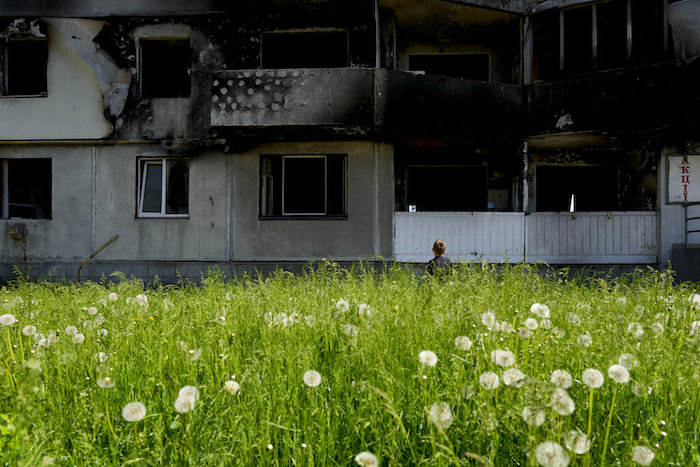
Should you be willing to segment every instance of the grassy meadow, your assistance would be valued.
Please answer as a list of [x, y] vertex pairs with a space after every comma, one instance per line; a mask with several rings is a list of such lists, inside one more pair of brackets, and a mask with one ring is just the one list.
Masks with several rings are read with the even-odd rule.
[[693, 284], [674, 285], [671, 272], [645, 271], [619, 278], [567, 277], [564, 272], [543, 277], [527, 266], [461, 265], [445, 280], [431, 280], [396, 266], [379, 273], [360, 264], [349, 270], [328, 261], [297, 275], [280, 271], [270, 276], [244, 275], [229, 279], [214, 271], [199, 284], [149, 285], [122, 277], [107, 283], [72, 284], [17, 281], [0, 289], [0, 460], [7, 465], [414, 465], [700, 465], [700, 294]]

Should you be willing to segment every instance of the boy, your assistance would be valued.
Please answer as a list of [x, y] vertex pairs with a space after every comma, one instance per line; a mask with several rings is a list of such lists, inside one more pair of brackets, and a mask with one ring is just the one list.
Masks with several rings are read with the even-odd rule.
[[447, 272], [451, 269], [452, 263], [447, 257], [443, 256], [446, 250], [446, 244], [443, 240], [439, 239], [435, 241], [432, 250], [435, 257], [428, 262], [427, 272], [432, 275], [448, 273]]

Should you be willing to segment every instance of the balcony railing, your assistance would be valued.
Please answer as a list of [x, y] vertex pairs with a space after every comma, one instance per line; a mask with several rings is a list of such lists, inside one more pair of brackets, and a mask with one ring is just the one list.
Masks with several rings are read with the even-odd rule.
[[514, 263], [525, 261], [530, 263], [543, 262], [554, 264], [653, 264], [657, 262], [658, 247], [657, 236], [657, 212], [581, 212], [574, 215], [567, 213], [539, 212], [530, 214], [505, 212], [493, 212], [407, 213], [395, 212], [394, 257], [397, 262], [425, 262], [430, 256], [430, 249], [436, 238], [443, 238], [448, 246], [448, 256], [455, 261], [480, 261]]

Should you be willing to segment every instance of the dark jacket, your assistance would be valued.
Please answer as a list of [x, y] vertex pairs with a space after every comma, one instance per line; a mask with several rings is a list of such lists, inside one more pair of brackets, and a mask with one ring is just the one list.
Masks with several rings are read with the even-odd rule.
[[452, 264], [449, 258], [441, 255], [435, 257], [428, 262], [427, 272], [432, 275], [440, 274], [444, 274], [450, 271]]

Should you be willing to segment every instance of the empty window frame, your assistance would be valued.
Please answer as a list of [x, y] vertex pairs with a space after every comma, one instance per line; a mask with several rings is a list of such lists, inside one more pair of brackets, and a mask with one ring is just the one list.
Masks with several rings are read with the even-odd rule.
[[571, 74], [587, 72], [592, 70], [593, 56], [592, 27], [593, 23], [592, 6], [587, 6], [563, 10], [563, 71], [567, 74]]
[[409, 208], [414, 206], [417, 212], [426, 211], [441, 212], [458, 211], [486, 211], [488, 207], [488, 180], [486, 166], [465, 166], [461, 165], [447, 166], [412, 165], [407, 167], [407, 176], [406, 189]]
[[260, 212], [262, 217], [345, 217], [347, 213], [347, 182], [347, 155], [267, 155], [261, 157], [261, 168]]
[[570, 212], [573, 198], [575, 211], [609, 211], [618, 209], [618, 180], [617, 167], [604, 165], [578, 166], [553, 166], [543, 165], [536, 168], [536, 211]]
[[550, 79], [554, 77], [559, 73], [560, 66], [560, 41], [559, 12], [556, 10], [551, 10], [533, 16], [532, 22], [533, 36], [533, 67], [532, 72], [534, 81]]
[[47, 96], [47, 78], [48, 44], [46, 37], [39, 37], [23, 35], [12, 35], [0, 40], [0, 95], [11, 96]]
[[189, 182], [189, 159], [179, 158], [146, 158], [138, 160], [138, 217], [188, 217]]
[[666, 0], [633, 0], [630, 6], [631, 11], [632, 55], [633, 63], [638, 64], [659, 62], [667, 58], [666, 52], [668, 45], [668, 30], [666, 14]]
[[489, 54], [475, 53], [471, 54], [415, 54], [409, 56], [409, 71], [423, 71], [427, 74], [467, 79], [481, 81], [489, 81]]
[[349, 67], [349, 43], [347, 30], [333, 30], [330, 31], [266, 32], [262, 34], [261, 45], [261, 68], [322, 68]]
[[139, 42], [139, 96], [145, 98], [166, 98], [189, 97], [191, 92], [191, 80], [189, 71], [192, 65], [192, 55], [189, 38], [152, 38], [140, 37]]
[[1, 159], [0, 164], [2, 185], [0, 207], [0, 218], [6, 219], [11, 218], [42, 219], [51, 217], [52, 174], [51, 167], [51, 159]]
[[627, 11], [628, 4], [627, 0], [614, 0], [606, 3], [601, 3], [596, 5], [596, 26], [597, 30], [596, 57], [597, 69], [602, 70], [623, 67], [627, 65]]

